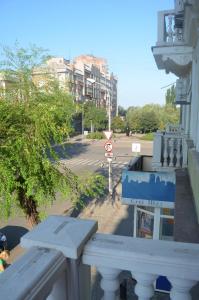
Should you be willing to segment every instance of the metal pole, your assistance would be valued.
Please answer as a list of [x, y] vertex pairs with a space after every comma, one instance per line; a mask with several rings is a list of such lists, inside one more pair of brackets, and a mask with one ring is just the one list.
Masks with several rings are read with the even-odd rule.
[[109, 95], [109, 102], [108, 115], [109, 127], [109, 131], [111, 131], [111, 103], [110, 99], [111, 101], [110, 96], [110, 92]]
[[[112, 160], [111, 158], [108, 159], [109, 165], [109, 193], [112, 197], [112, 168], [111, 164]], [[109, 125], [109, 131], [111, 131], [111, 108], [110, 95], [110, 91], [109, 94], [109, 100], [108, 104], [109, 103], [108, 116], [109, 118], [108, 117]]]
[[83, 143], [84, 133], [84, 122], [83, 117], [84, 107], [82, 103], [82, 141]]
[[109, 159], [108, 163], [109, 161], [109, 194], [112, 195], [112, 171], [111, 164], [111, 160]]

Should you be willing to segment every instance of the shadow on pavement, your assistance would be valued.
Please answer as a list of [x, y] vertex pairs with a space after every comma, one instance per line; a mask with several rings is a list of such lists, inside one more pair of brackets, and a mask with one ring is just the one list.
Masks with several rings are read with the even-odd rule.
[[58, 156], [59, 159], [63, 159], [72, 158], [74, 156], [80, 155], [81, 154], [87, 152], [88, 144], [86, 143], [77, 142], [75, 143], [66, 143], [61, 145], [57, 145], [53, 147], [54, 150]]
[[6, 235], [7, 239], [8, 250], [12, 250], [14, 248], [20, 243], [20, 239], [23, 235], [27, 233], [28, 231], [27, 229], [21, 226], [17, 226], [9, 225], [10, 226], [6, 226], [0, 229], [0, 231]]

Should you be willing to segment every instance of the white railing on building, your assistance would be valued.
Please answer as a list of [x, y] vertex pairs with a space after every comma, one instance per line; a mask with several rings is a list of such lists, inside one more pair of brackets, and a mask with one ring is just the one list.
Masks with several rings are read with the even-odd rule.
[[177, 45], [181, 44], [183, 45], [184, 44], [183, 35], [183, 28], [179, 28], [175, 25], [176, 21], [175, 20], [176, 14], [175, 10], [168, 10], [166, 11], [162, 11], [158, 12], [158, 37], [157, 46], [171, 45], [175, 44]]
[[187, 158], [188, 152], [187, 137], [183, 132], [181, 133], [178, 131], [172, 131], [174, 132], [158, 131], [156, 132], [154, 136], [153, 157], [153, 159], [152, 163], [153, 169], [157, 170], [163, 167], [166, 169], [173, 168], [183, 168], [187, 166]]
[[[0, 281], [1, 299], [8, 300], [41, 300], [45, 299], [50, 300], [87, 300], [91, 299], [90, 292], [90, 266], [95, 266], [102, 276], [101, 287], [104, 292], [103, 300], [114, 300], [118, 299], [119, 282], [119, 275], [123, 270], [127, 270], [131, 272], [132, 276], [137, 282], [135, 289], [135, 293], [139, 300], [148, 300], [154, 295], [154, 282], [159, 275], [166, 275], [172, 286], [170, 297], [173, 300], [191, 300], [190, 290], [199, 280], [199, 253], [197, 244], [192, 244], [155, 240], [151, 240], [105, 234], [93, 233], [97, 230], [96, 221], [77, 219], [59, 216], [51, 216], [32, 231], [23, 237], [22, 242], [26, 247], [30, 248], [25, 255], [8, 268], [4, 273], [0, 275]], [[46, 247], [39, 247], [42, 245]]]

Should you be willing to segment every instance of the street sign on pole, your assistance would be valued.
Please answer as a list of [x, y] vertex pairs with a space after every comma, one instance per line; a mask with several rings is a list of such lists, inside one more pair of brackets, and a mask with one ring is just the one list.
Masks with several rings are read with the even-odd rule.
[[112, 152], [113, 146], [111, 141], [106, 141], [105, 145], [104, 143], [104, 147], [106, 151], [107, 152]]
[[139, 153], [141, 152], [141, 144], [139, 143], [132, 143], [132, 152]]
[[103, 131], [104, 134], [107, 139], [108, 139], [109, 141], [112, 136], [112, 131]]

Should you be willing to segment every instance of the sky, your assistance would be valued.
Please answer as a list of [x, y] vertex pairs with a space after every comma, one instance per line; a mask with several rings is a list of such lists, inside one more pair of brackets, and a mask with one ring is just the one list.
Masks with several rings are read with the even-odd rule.
[[161, 88], [176, 81], [175, 76], [168, 74], [163, 71], [158, 70], [151, 50], [151, 46], [155, 46], [157, 39], [157, 12], [160, 10], [172, 9], [174, 5], [174, 0], [72, 0], [0, 0], [0, 4], [1, 16], [0, 20], [1, 36], [1, 44], [12, 47], [17, 40], [22, 47], [27, 47], [31, 44], [35, 44], [43, 48], [48, 49], [48, 54], [56, 56], [62, 56], [68, 59], [72, 59], [76, 56], [83, 54], [93, 54], [93, 55], [106, 58], [109, 66], [109, 70], [118, 76], [118, 104], [126, 108], [130, 106], [141, 106], [151, 103], [155, 103], [164, 104], [166, 89]]

